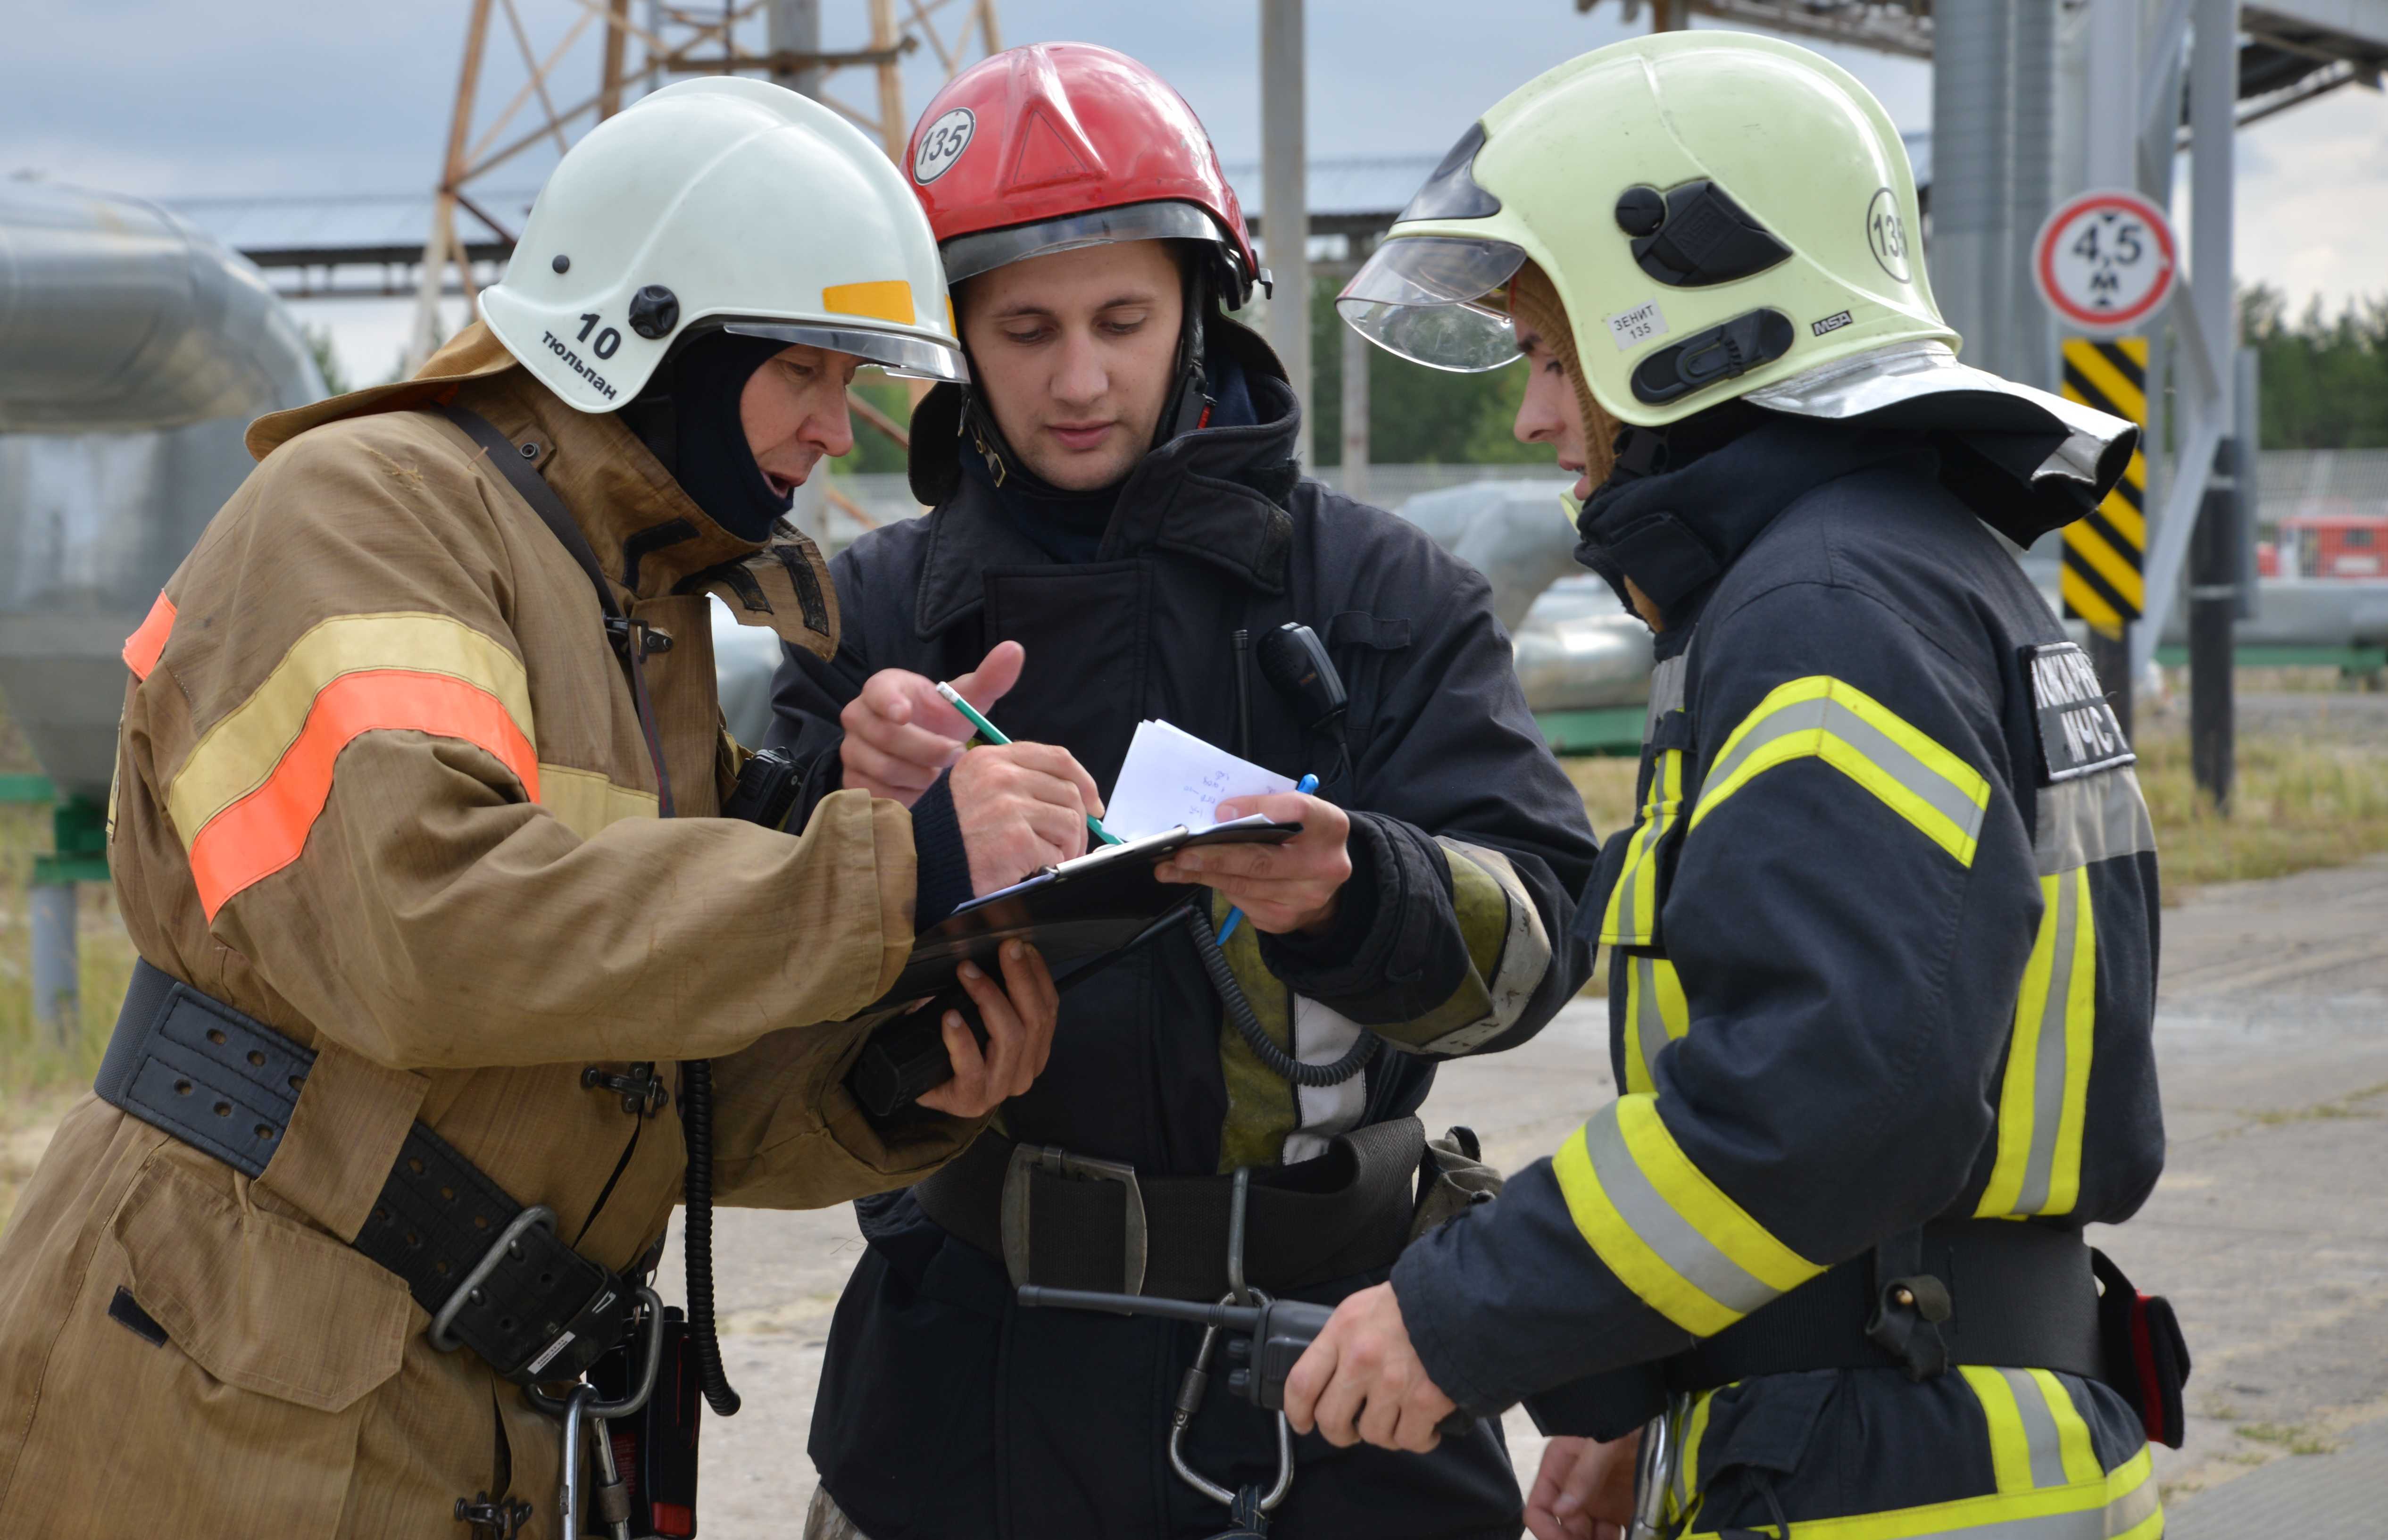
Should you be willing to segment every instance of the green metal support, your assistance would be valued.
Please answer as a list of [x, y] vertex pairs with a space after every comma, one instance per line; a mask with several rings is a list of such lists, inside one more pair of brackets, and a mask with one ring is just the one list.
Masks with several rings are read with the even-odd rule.
[[54, 1047], [71, 1052], [81, 1027], [77, 884], [108, 882], [106, 808], [83, 797], [70, 797], [53, 807], [54, 851], [35, 858], [28, 896], [34, 1014]]
[[1638, 753], [1646, 712], [1645, 706], [1636, 706], [1536, 713], [1536, 721], [1553, 752], [1563, 755], [1623, 755]]
[[[2267, 645], [2242, 643], [2234, 648], [2234, 665], [2240, 668], [2330, 667], [2350, 674], [2374, 673], [2388, 668], [2388, 645], [2325, 646]], [[2167, 667], [2184, 667], [2189, 659], [2186, 646], [2165, 645], [2157, 648], [2157, 661]]]
[[18, 804], [47, 805], [57, 800], [55, 788], [47, 777], [40, 774], [8, 773], [0, 775], [0, 805]]
[[54, 854], [35, 857], [32, 883], [37, 886], [85, 882], [106, 883], [110, 880], [107, 858], [106, 809], [102, 805], [81, 797], [71, 797], [53, 809]]

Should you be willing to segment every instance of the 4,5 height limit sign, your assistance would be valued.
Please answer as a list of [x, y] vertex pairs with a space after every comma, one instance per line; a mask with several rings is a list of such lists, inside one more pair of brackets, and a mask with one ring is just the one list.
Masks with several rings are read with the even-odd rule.
[[2165, 211], [2134, 191], [2109, 189], [2083, 193], [2057, 208], [2041, 228], [2034, 246], [2034, 274], [2042, 296], [2058, 315], [2077, 329], [2110, 336], [2138, 328], [2162, 306], [2174, 286], [2178, 250]]

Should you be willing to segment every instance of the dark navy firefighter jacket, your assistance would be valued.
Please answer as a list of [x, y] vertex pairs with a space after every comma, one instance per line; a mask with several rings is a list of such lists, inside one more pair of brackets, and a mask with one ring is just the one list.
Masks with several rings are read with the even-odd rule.
[[[2159, 901], [2151, 826], [2131, 767], [2081, 655], [1991, 531], [1940, 484], [1924, 438], [1775, 417], [1683, 467], [1603, 489], [1584, 516], [1591, 542], [1667, 543], [1719, 572], [1667, 613], [1640, 775], [1640, 821], [1606, 847], [1579, 918], [1609, 948], [1613, 1065], [1621, 1094], [1502, 1194], [1413, 1244], [1392, 1275], [1406, 1323], [1435, 1382], [1468, 1407], [1501, 1407], [1580, 1376], [1656, 1363], [1893, 1235], [1936, 1218], [2003, 1218], [2071, 1229], [2128, 1218], [2158, 1177], [2164, 1145], [2151, 1045]], [[1674, 1506], [1695, 1535], [1791, 1522], [1799, 1535], [2150, 1538], [2162, 1528], [2139, 1419], [2106, 1385], [2042, 1371], [1964, 1367], [1920, 1384], [1887, 1367], [1756, 1378], [1693, 1399]]]
[[[1138, 721], [1156, 717], [1231, 750], [1238, 736], [1232, 631], [1302, 621], [1323, 639], [1350, 694], [1347, 762], [1251, 669], [1251, 759], [1290, 778], [1317, 772], [1321, 795], [1351, 812], [1353, 872], [1330, 935], [1277, 938], [1239, 925], [1226, 951], [1270, 1034], [1311, 1062], [1331, 1062], [1365, 1024], [1392, 1045], [1344, 1087], [1298, 1090], [1267, 1070], [1230, 1025], [1188, 938], [1173, 931], [1064, 998], [1048, 1069], [1000, 1118], [1008, 1137], [1172, 1176], [1298, 1167], [1337, 1131], [1413, 1114], [1428, 1093], [1436, 1059], [1523, 1042], [1577, 992], [1590, 970], [1590, 944], [1570, 935], [1573, 905], [1597, 853], [1581, 804], [1529, 714], [1483, 579], [1408, 524], [1298, 476], [1296, 404], [1264, 343], [1214, 318], [1212, 347], [1233, 350], [1259, 421], [1188, 433], [1155, 450], [1130, 474], [1092, 560], [1062, 562], [998, 505], [984, 477], [963, 476], [929, 515], [869, 533], [832, 563], [843, 631], [833, 660], [791, 655], [777, 683], [775, 740], [806, 762], [809, 798], [838, 787], [839, 710], [882, 668], [951, 679], [1006, 637], [1024, 643], [1025, 673], [989, 716], [1010, 737], [1067, 746], [1108, 794]], [[861, 1205], [869, 1250], [843, 1295], [829, 1342], [809, 1448], [829, 1491], [870, 1540], [978, 1535], [1203, 1536], [1226, 1528], [1226, 1513], [1170, 1473], [1165, 1446], [1172, 1398], [1201, 1337], [1192, 1326], [1015, 1305], [1002, 1263], [943, 1231], [907, 1192]], [[1298, 1441], [1299, 1475], [1275, 1522], [1280, 1534], [1516, 1535], [1521, 1502], [1492, 1422], [1425, 1458]], [[1274, 1419], [1226, 1394], [1219, 1368], [1187, 1442], [1188, 1458], [1214, 1481], [1269, 1483], [1275, 1472]], [[916, 453], [955, 453], [953, 418], [936, 430], [934, 395], [915, 418]], [[1381, 1266], [1303, 1294], [1328, 1303], [1387, 1275]]]

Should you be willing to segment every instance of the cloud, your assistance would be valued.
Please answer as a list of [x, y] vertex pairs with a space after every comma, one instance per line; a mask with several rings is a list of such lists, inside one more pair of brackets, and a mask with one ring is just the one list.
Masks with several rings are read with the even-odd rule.
[[2234, 188], [2235, 263], [2240, 283], [2264, 282], [2286, 291], [2298, 310], [2307, 295], [2320, 295], [2326, 309], [2334, 312], [2354, 297], [2388, 295], [2388, 96], [2354, 87], [2278, 115], [2240, 134], [2242, 171], [2245, 146], [2260, 149], [2262, 173], [2242, 175]]
[[[421, 189], [437, 179], [469, 6], [464, 0], [434, 0], [411, 6], [287, 5], [286, 0], [77, 0], [25, 8], [9, 33], [9, 90], [0, 96], [0, 175], [17, 169], [147, 196]], [[1440, 153], [1483, 109], [1535, 72], [1628, 33], [1615, 5], [1584, 16], [1564, 0], [1309, 0], [1307, 130], [1315, 157]], [[2352, 88], [2252, 128], [2240, 140], [2238, 254], [2243, 277], [2331, 299], [2388, 289], [2388, 105], [2379, 94]], [[1257, 4], [1192, 6], [1139, 0], [1001, 0], [1004, 41], [1071, 37], [1118, 47], [1153, 64], [1188, 97], [1229, 161], [1258, 159]], [[1930, 126], [1931, 70], [1919, 61], [1826, 49], [1877, 94], [1900, 128]], [[526, 77], [501, 7], [494, 19], [476, 139]], [[515, 0], [536, 50], [548, 51], [589, 10], [578, 0]], [[595, 88], [599, 30], [591, 25], [560, 60], [552, 88], [565, 107]], [[867, 42], [867, 8], [854, 0], [823, 0], [825, 46], [850, 49]], [[388, 322], [339, 324], [358, 342], [351, 371], [378, 378]], [[943, 75], [925, 47], [905, 65], [905, 99], [913, 112], [925, 106]], [[553, 146], [542, 144], [493, 176], [507, 186], [535, 185], [553, 162]], [[852, 71], [833, 81], [834, 92], [857, 109], [876, 108], [872, 80]], [[532, 125], [520, 116], [497, 143]], [[961, 5], [939, 12], [948, 30]]]

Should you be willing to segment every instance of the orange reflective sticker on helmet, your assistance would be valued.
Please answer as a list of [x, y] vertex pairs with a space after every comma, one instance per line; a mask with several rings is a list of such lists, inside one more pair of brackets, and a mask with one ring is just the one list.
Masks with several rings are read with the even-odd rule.
[[177, 615], [176, 607], [161, 591], [140, 627], [126, 640], [121, 655], [135, 678], [145, 681], [154, 668], [171, 635]]
[[909, 283], [901, 279], [857, 283], [826, 286], [822, 292], [823, 308], [830, 312], [862, 316], [908, 326], [917, 324], [917, 311]]
[[540, 795], [536, 751], [496, 694], [452, 676], [400, 669], [347, 672], [329, 682], [314, 696], [303, 728], [264, 783], [211, 818], [190, 842], [189, 861], [205, 913], [210, 922], [236, 893], [296, 861], [331, 792], [335, 764], [342, 751], [360, 735], [375, 731], [412, 730], [473, 744], [496, 758], [517, 779], [531, 800]]

